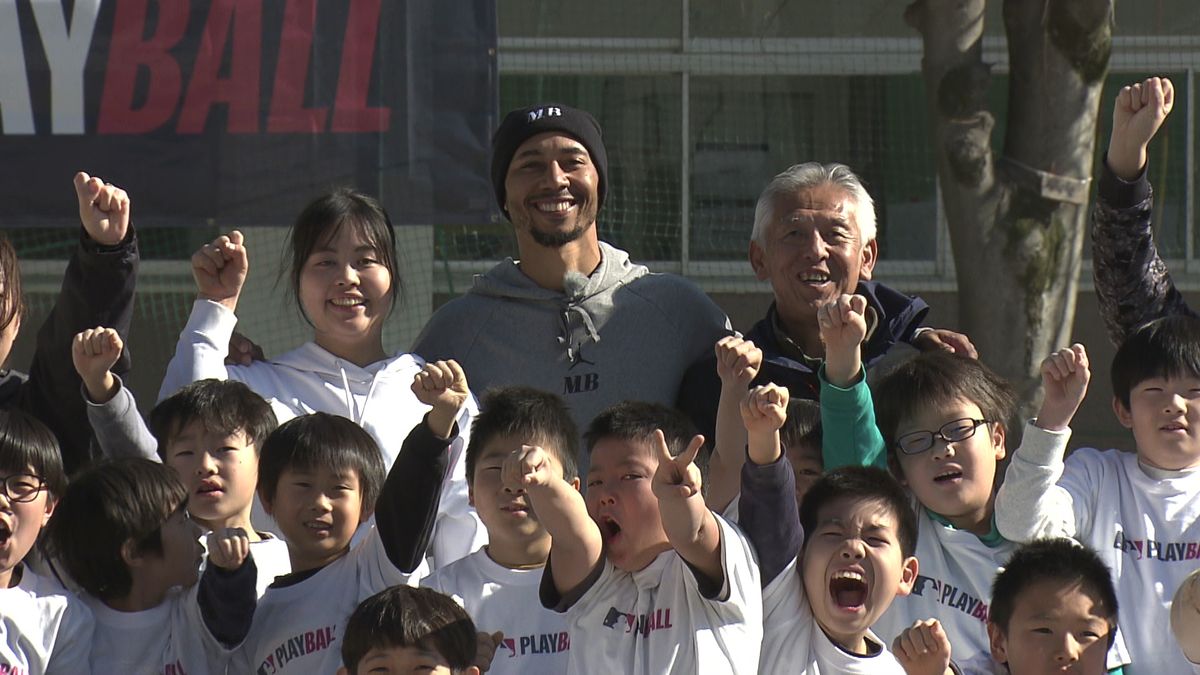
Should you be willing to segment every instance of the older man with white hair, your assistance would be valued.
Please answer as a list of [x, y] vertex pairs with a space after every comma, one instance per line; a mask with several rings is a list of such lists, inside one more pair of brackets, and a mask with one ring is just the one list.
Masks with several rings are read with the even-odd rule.
[[[758, 198], [748, 257], [758, 279], [770, 282], [775, 299], [767, 313], [745, 336], [763, 351], [763, 363], [753, 385], [772, 382], [788, 388], [792, 398], [820, 399], [818, 373], [824, 354], [817, 321], [817, 308], [845, 294], [858, 294], [866, 297], [868, 329], [861, 356], [869, 376], [887, 369], [885, 365], [917, 349], [945, 349], [975, 356], [975, 350], [966, 336], [946, 330], [918, 329], [930, 307], [920, 298], [908, 296], [871, 279], [878, 256], [874, 204], [859, 178], [844, 164], [811, 162], [792, 166], [772, 179]], [[720, 388], [714, 358], [691, 367], [680, 392], [679, 406], [691, 415], [703, 432], [711, 438]]]

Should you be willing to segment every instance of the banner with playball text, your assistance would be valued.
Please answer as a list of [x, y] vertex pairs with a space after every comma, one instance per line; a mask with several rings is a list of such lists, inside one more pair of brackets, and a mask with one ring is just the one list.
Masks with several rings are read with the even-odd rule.
[[496, 121], [496, 6], [490, 0], [0, 0], [0, 183], [8, 187], [3, 227], [65, 226], [79, 223], [70, 178], [80, 169], [129, 190], [137, 224], [146, 225], [235, 227], [290, 224], [306, 202], [334, 186], [350, 186], [381, 197], [395, 225], [486, 222], [496, 214], [487, 174], [489, 138]]

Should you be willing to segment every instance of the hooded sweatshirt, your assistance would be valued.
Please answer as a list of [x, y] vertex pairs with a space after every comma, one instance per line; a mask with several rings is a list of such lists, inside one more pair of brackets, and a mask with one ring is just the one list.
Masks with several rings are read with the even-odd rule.
[[[601, 263], [590, 276], [569, 272], [562, 291], [541, 288], [521, 271], [511, 257], [477, 278], [468, 293], [439, 307], [418, 338], [413, 350], [431, 359], [453, 358], [461, 364], [476, 391], [506, 385], [525, 385], [563, 396], [581, 432], [605, 408], [628, 399], [674, 405], [681, 380], [689, 365], [711, 352], [716, 341], [729, 332], [729, 323], [723, 312], [695, 284], [675, 275], [650, 273], [646, 267], [631, 262], [626, 252], [600, 241]], [[581, 457], [581, 473], [586, 471], [586, 457]]]
[[[401, 352], [387, 359], [362, 367], [341, 359], [311, 341], [270, 361], [255, 361], [250, 366], [224, 365], [228, 343], [237, 320], [235, 314], [215, 301], [197, 300], [181, 336], [159, 393], [160, 400], [193, 381], [209, 378], [240, 380], [270, 403], [280, 423], [300, 415], [319, 411], [341, 415], [358, 423], [378, 441], [387, 467], [391, 468], [407, 435], [431, 408], [418, 401], [411, 391], [412, 380], [426, 362], [417, 355]], [[478, 409], [473, 395], [461, 409], [457, 422], [460, 433], [450, 447], [450, 472], [444, 484], [430, 552], [432, 570], [465, 556], [486, 543], [486, 533], [469, 503], [463, 462], [471, 421]]]

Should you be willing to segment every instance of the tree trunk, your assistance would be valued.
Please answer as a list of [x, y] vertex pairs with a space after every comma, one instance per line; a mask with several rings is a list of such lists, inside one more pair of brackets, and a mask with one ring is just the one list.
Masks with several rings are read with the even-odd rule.
[[916, 0], [906, 10], [906, 20], [923, 36], [923, 68], [939, 179], [957, 273], [961, 327], [978, 347], [982, 360], [1017, 386], [1025, 416], [1032, 411], [1040, 386], [1039, 363], [1050, 351], [1069, 344], [1086, 224], [1088, 190], [1094, 154], [1096, 118], [1111, 45], [1112, 0], [1006, 0], [1004, 10], [1010, 65], [1007, 128], [1001, 157], [995, 158], [990, 140], [994, 119], [986, 107], [990, 68], [981, 60], [985, 0]]

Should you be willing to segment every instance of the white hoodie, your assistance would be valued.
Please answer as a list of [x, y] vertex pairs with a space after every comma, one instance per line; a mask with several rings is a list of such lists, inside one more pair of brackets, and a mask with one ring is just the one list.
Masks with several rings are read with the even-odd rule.
[[[341, 415], [361, 425], [378, 441], [389, 469], [407, 436], [430, 408], [416, 399], [410, 388], [414, 377], [426, 362], [417, 355], [402, 352], [364, 368], [342, 360], [311, 341], [270, 361], [255, 361], [249, 366], [228, 366], [224, 364], [230, 338], [237, 321], [233, 312], [216, 302], [198, 299], [182, 332], [159, 393], [159, 401], [192, 382], [207, 378], [240, 380], [270, 403], [280, 423], [300, 415], [319, 411]], [[459, 437], [450, 445], [449, 476], [445, 481], [429, 554], [431, 570], [460, 559], [486, 543], [486, 532], [469, 504], [464, 459], [471, 423], [479, 407], [473, 395], [458, 416]]]

